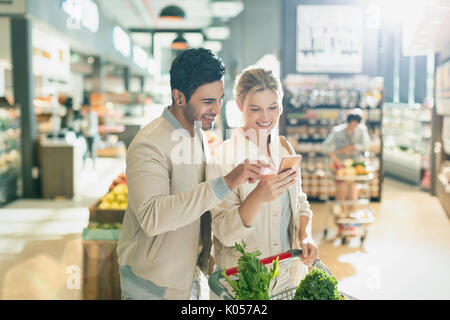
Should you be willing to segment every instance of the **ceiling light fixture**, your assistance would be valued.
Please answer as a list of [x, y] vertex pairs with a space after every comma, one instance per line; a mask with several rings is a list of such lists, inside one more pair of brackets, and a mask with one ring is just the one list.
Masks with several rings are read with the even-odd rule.
[[221, 51], [222, 47], [222, 43], [219, 41], [205, 41], [203, 47], [212, 51], [217, 54], [217, 53]]
[[162, 9], [162, 10], [159, 16], [161, 19], [170, 20], [182, 20], [186, 18], [186, 15], [183, 9], [179, 7], [174, 5], [170, 5]]
[[217, 0], [211, 3], [213, 16], [225, 20], [236, 17], [238, 15], [239, 15], [244, 8], [244, 4], [240, 1], [219, 1]]
[[177, 38], [172, 42], [171, 47], [174, 50], [185, 50], [189, 48], [187, 40], [183, 38], [182, 34], [178, 34]]
[[224, 26], [211, 26], [205, 30], [206, 37], [210, 40], [224, 40], [228, 38], [230, 34], [230, 30], [228, 27]]

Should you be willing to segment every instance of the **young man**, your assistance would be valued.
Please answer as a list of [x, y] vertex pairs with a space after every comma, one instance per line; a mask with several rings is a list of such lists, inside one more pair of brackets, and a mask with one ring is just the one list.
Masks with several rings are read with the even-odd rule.
[[207, 49], [189, 49], [178, 56], [174, 61], [170, 70], [172, 95], [172, 105], [163, 111], [163, 115], [141, 129], [127, 150], [126, 169], [128, 189], [128, 206], [124, 219], [117, 250], [119, 258], [122, 299], [199, 299], [198, 285], [199, 269], [207, 274], [211, 246], [210, 215], [208, 211], [220, 204], [231, 191], [237, 189], [242, 183], [258, 181], [266, 164], [259, 163], [251, 164], [247, 161], [234, 168], [228, 175], [209, 181], [205, 181], [205, 166], [209, 156], [208, 143], [201, 130], [210, 130], [221, 109], [224, 92], [224, 67], [221, 61]]

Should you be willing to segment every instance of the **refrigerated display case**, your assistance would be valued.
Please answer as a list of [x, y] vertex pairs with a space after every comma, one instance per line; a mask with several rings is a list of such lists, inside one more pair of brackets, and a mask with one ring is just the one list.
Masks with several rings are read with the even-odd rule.
[[0, 207], [5, 205], [16, 199], [20, 196], [20, 173], [21, 169], [20, 144], [20, 115], [19, 108], [10, 104], [3, 96], [0, 100]]
[[385, 173], [399, 179], [415, 184], [420, 185], [423, 189], [428, 190], [430, 186], [431, 142], [431, 131], [432, 109], [426, 104], [414, 104], [386, 103], [383, 110], [383, 130], [384, 150], [383, 154], [384, 168]]

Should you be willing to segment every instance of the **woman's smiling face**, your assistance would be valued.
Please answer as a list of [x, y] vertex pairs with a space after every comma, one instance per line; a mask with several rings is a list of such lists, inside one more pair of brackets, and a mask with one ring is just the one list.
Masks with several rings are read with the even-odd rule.
[[245, 106], [238, 101], [238, 106], [243, 113], [244, 125], [244, 130], [253, 129], [259, 134], [262, 130], [268, 135], [276, 125], [279, 118], [280, 112], [279, 99], [278, 95], [275, 91], [268, 89], [257, 91], [250, 96]]

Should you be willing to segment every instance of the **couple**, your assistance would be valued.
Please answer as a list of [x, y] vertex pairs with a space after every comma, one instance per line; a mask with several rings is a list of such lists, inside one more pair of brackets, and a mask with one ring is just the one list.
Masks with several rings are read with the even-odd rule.
[[[312, 212], [301, 188], [299, 172], [291, 170], [280, 174], [275, 173], [281, 158], [295, 152], [285, 139], [270, 133], [277, 123], [281, 112], [282, 87], [270, 71], [259, 69], [246, 70], [239, 78], [235, 91], [237, 104], [243, 115], [245, 125], [218, 148], [211, 160], [206, 137], [201, 130], [211, 130], [216, 116], [220, 114], [224, 92], [224, 67], [221, 61], [207, 49], [187, 49], [173, 61], [170, 72], [172, 95], [172, 105], [164, 110], [163, 115], [140, 130], [127, 151], [126, 168], [129, 197], [118, 246], [122, 299], [199, 299], [202, 280], [210, 269], [211, 231], [214, 236], [214, 258], [217, 268], [228, 268], [236, 266], [239, 256], [234, 250], [234, 243], [244, 240], [250, 250], [261, 250], [263, 257], [277, 254], [290, 249], [302, 247], [304, 254], [294, 277], [304, 276], [308, 265], [312, 264], [318, 256], [318, 250], [311, 239], [310, 228]], [[175, 133], [184, 135], [183, 144], [189, 144], [193, 161], [181, 161], [174, 150], [179, 148], [179, 140], [173, 138]]]

